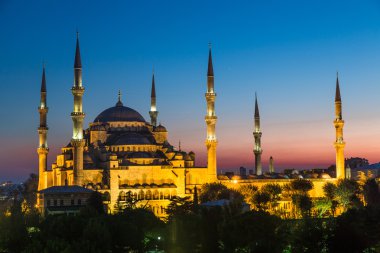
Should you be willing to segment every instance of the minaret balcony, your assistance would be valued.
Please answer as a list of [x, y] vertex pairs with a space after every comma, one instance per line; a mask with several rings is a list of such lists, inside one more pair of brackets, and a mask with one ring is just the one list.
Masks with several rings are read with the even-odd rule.
[[73, 91], [83, 91], [86, 89], [82, 86], [75, 86], [75, 85], [70, 89]]
[[213, 92], [206, 92], [205, 95], [206, 99], [211, 101], [215, 101], [215, 98], [217, 94]]
[[40, 126], [39, 128], [38, 126], [38, 133], [40, 134], [44, 134], [48, 131], [48, 127], [44, 126]]
[[75, 95], [78, 96], [82, 96], [85, 90], [85, 88], [81, 86], [75, 86], [71, 88], [72, 93], [75, 97]]
[[205, 120], [217, 120], [217, 116], [213, 115], [209, 116], [208, 114], [206, 117], [205, 115]]
[[71, 142], [72, 146], [75, 147], [83, 147], [85, 146], [85, 142], [87, 142], [83, 139], [72, 139]]
[[48, 111], [48, 107], [46, 107], [42, 105], [38, 107], [39, 112], [42, 113], [47, 113]]
[[73, 117], [84, 117], [85, 115], [85, 113], [83, 112], [72, 112], [71, 115]]

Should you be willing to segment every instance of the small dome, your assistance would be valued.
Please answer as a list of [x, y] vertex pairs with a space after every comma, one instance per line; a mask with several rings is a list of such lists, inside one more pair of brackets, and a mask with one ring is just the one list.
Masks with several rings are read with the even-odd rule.
[[113, 143], [113, 145], [137, 145], [152, 144], [152, 142], [146, 137], [138, 133], [134, 132], [129, 132], [117, 137]]
[[93, 163], [93, 159], [92, 158], [88, 152], [85, 152], [83, 155], [83, 163], [85, 163], [89, 164]]
[[330, 179], [331, 177], [329, 174], [325, 173], [321, 173], [320, 176], [320, 178], [325, 179]]
[[146, 152], [133, 152], [126, 156], [127, 159], [132, 158], [153, 158], [153, 157], [152, 153]]
[[186, 162], [187, 161], [192, 161], [192, 159], [190, 155], [188, 154], [186, 154], [184, 158]]
[[167, 132], [167, 129], [163, 126], [161, 124], [157, 126], [154, 131], [157, 132]]
[[102, 112], [95, 118], [94, 122], [120, 122], [118, 121], [125, 122], [145, 122], [145, 119], [138, 112], [131, 108], [123, 106], [122, 102], [119, 100], [115, 106], [107, 109]]

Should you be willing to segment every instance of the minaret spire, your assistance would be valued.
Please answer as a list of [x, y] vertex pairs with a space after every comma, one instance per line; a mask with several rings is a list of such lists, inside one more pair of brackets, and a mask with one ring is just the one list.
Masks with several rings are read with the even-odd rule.
[[273, 174], [274, 172], [274, 161], [272, 156], [270, 156], [269, 163], [269, 173]]
[[208, 173], [208, 182], [215, 182], [217, 179], [217, 158], [216, 153], [217, 141], [215, 129], [216, 124], [217, 120], [217, 117], [215, 113], [215, 104], [216, 94], [214, 91], [214, 74], [212, 60], [211, 44], [209, 44], [208, 70], [207, 73], [207, 91], [205, 94], [207, 105], [207, 113], [205, 117], [207, 128], [207, 135], [205, 143], [207, 148], [208, 156], [208, 162], [207, 166], [208, 170], [207, 175]]
[[255, 103], [254, 122], [254, 130], [253, 134], [255, 142], [254, 149], [253, 151], [255, 156], [255, 165], [256, 175], [262, 175], [262, 170], [261, 157], [262, 151], [263, 153], [261, 146], [261, 138], [262, 134], [260, 126], [260, 116], [257, 95], [255, 92]]
[[41, 92], [45, 92], [47, 91], [46, 88], [46, 84], [45, 69], [45, 64], [43, 64], [43, 71], [42, 75], [41, 88]]
[[121, 92], [119, 89], [118, 94], [118, 102], [116, 103], [116, 107], [118, 107], [123, 106], [123, 104], [121, 100]]
[[334, 146], [336, 150], [336, 176], [338, 179], [342, 179], [346, 177], [345, 166], [344, 151], [345, 143], [343, 137], [343, 133], [344, 121], [342, 117], [342, 103], [340, 91], [338, 73], [337, 74], [336, 84], [335, 101], [335, 118], [334, 123], [333, 121], [336, 131], [336, 139], [334, 145]]
[[80, 53], [79, 38], [79, 33], [77, 30], [76, 44], [76, 48], [74, 64], [74, 68], [82, 68], [81, 57]]
[[155, 127], [157, 126], [157, 120], [158, 112], [156, 106], [156, 97], [155, 82], [155, 78], [154, 73], [153, 71], [152, 78], [151, 96], [151, 105], [149, 113], [150, 115], [151, 121], [151, 125]]
[[46, 178], [45, 172], [47, 171], [47, 157], [49, 150], [47, 142], [47, 132], [48, 134], [47, 117], [48, 110], [47, 103], [47, 94], [46, 83], [45, 66], [43, 66], [42, 79], [41, 83], [40, 96], [40, 104], [38, 109], [40, 116], [40, 123], [38, 128], [39, 140], [39, 145], [37, 151], [39, 158], [39, 177], [38, 190], [41, 190], [47, 187], [46, 182], [45, 178]]
[[73, 135], [71, 143], [73, 147], [73, 166], [74, 176], [72, 184], [83, 186], [83, 150], [85, 145], [85, 141], [83, 137], [83, 122], [85, 114], [82, 110], [82, 97], [84, 93], [85, 89], [82, 85], [82, 68], [80, 52], [79, 43], [79, 33], [77, 32], [75, 57], [74, 64], [74, 83], [71, 89], [74, 99], [74, 106], [72, 114], [71, 112], [71, 117], [73, 121]]
[[208, 70], [207, 75], [210, 76], [214, 76], [213, 66], [212, 59], [212, 51], [211, 53], [212, 47], [210, 42], [209, 45], [209, 51], [208, 66]]
[[336, 91], [335, 98], [335, 102], [337, 102], [341, 101], [341, 96], [340, 92], [339, 81], [338, 73], [337, 71], [336, 84]]

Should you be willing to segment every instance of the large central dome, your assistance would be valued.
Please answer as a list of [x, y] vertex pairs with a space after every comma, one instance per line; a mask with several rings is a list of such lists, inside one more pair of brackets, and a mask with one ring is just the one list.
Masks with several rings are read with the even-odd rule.
[[107, 109], [102, 112], [95, 118], [94, 122], [121, 122], [125, 121], [130, 122], [134, 121], [137, 122], [145, 122], [145, 119], [138, 112], [131, 108], [123, 106], [122, 102], [119, 100], [115, 106]]

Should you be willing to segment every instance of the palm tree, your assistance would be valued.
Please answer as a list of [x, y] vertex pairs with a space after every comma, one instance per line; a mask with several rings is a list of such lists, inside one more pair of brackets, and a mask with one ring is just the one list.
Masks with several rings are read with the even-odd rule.
[[278, 184], [274, 183], [268, 183], [270, 184], [265, 184], [261, 189], [261, 191], [266, 193], [268, 194], [270, 198], [269, 202], [270, 208], [272, 211], [277, 207], [279, 203], [278, 203], [281, 198], [282, 191], [282, 187]]
[[254, 204], [252, 200], [253, 199], [253, 195], [258, 191], [258, 187], [253, 185], [243, 185], [239, 188], [239, 192], [243, 195], [244, 199], [244, 201], [250, 205], [252, 209], [254, 206]]
[[359, 206], [361, 204], [359, 198], [358, 199], [359, 189], [359, 185], [356, 181], [347, 179], [343, 179], [338, 181], [335, 193], [338, 201], [345, 211], [347, 211], [349, 207]]
[[339, 203], [338, 203], [336, 194], [337, 186], [334, 184], [330, 182], [327, 182], [323, 187], [324, 194], [326, 201], [324, 202], [329, 202], [332, 216], [335, 216], [336, 209]]

